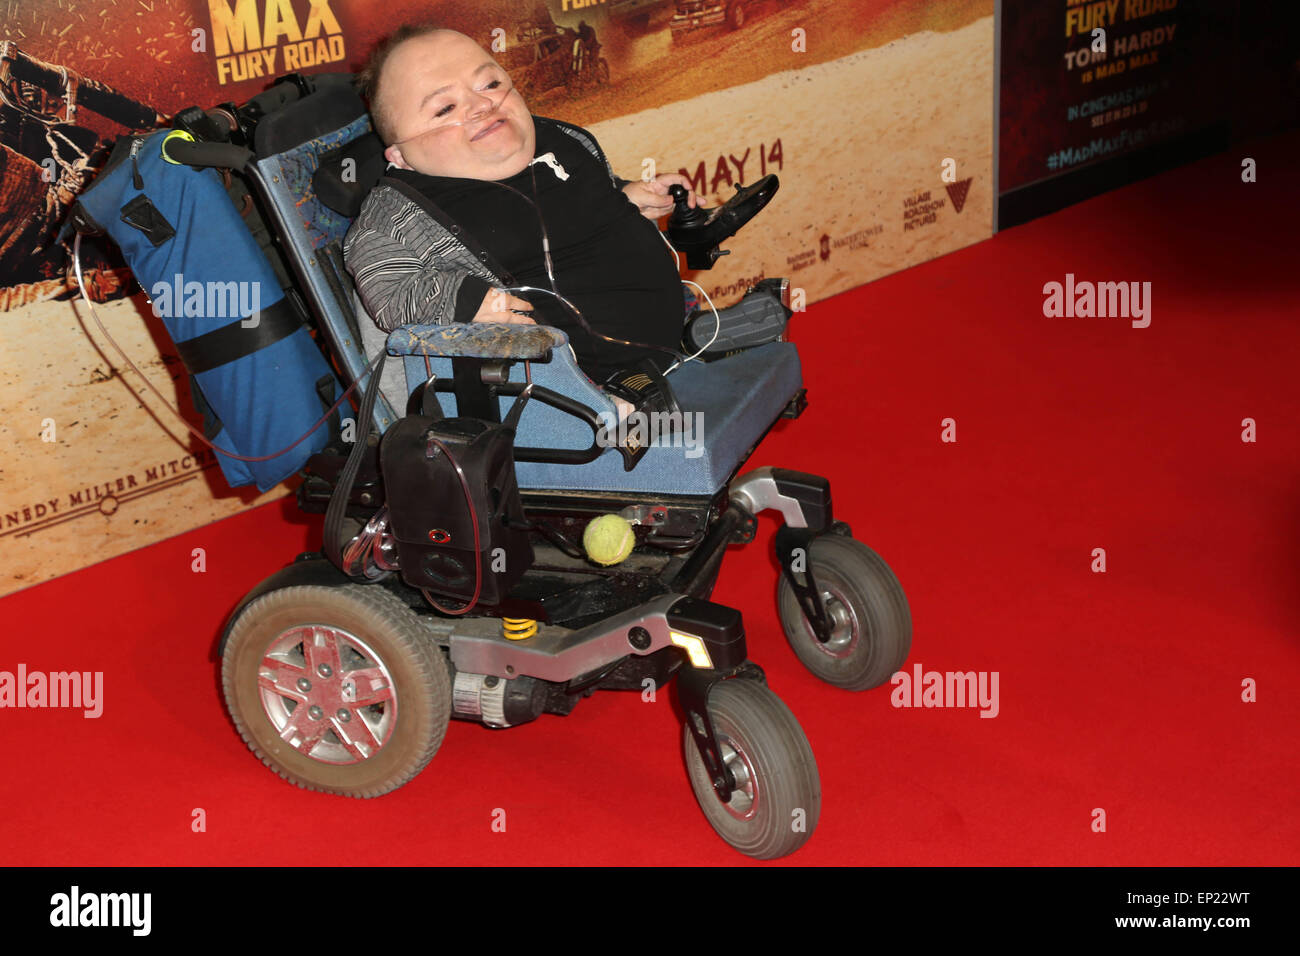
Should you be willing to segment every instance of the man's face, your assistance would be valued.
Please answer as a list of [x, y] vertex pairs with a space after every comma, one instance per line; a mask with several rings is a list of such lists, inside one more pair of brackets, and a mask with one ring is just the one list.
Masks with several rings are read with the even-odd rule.
[[429, 175], [486, 180], [503, 180], [524, 170], [536, 151], [533, 121], [520, 93], [512, 88], [508, 76], [483, 49], [464, 35], [447, 31], [410, 39], [399, 45], [385, 64], [381, 92], [388, 107], [396, 141], [385, 150], [385, 157], [397, 166]]

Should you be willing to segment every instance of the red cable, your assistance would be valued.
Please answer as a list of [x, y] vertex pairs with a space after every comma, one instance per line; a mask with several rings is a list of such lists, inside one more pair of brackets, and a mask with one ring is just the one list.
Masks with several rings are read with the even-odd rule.
[[481, 593], [482, 573], [480, 551], [480, 532], [478, 519], [467, 480], [461, 467], [443, 442], [430, 434], [429, 441], [438, 446], [455, 469], [463, 489], [473, 526], [476, 582], [473, 596], [465, 606], [456, 610], [447, 609], [436, 603], [422, 587], [421, 592], [433, 607], [440, 612], [449, 615], [463, 615], [473, 608], [477, 602]]

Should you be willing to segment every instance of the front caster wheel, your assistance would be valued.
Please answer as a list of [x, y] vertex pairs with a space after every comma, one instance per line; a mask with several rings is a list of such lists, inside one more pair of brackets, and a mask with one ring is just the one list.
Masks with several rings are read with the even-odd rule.
[[441, 650], [423, 633], [415, 614], [398, 598], [379, 587], [347, 584], [336, 587], [300, 586], [273, 591], [249, 603], [232, 626], [223, 656], [222, 677], [225, 700], [234, 724], [254, 754], [283, 778], [304, 788], [355, 797], [375, 797], [395, 789], [414, 777], [433, 757], [445, 734], [452, 706], [448, 666]]
[[709, 823], [724, 840], [740, 852], [761, 859], [773, 859], [793, 853], [809, 839], [817, 823], [821, 804], [820, 780], [812, 750], [794, 715], [769, 688], [750, 679], [736, 678], [717, 684], [710, 691], [708, 709], [724, 760], [738, 786], [725, 804], [712, 786], [708, 772], [689, 728], [684, 728], [685, 755], [692, 788]]
[[830, 534], [816, 538], [809, 547], [808, 565], [831, 622], [830, 640], [819, 641], [784, 573], [778, 587], [779, 614], [786, 637], [802, 663], [818, 678], [833, 685], [855, 691], [879, 686], [902, 667], [910, 650], [912, 630], [910, 610], [903, 589], [887, 564], [871, 548], [851, 538]]

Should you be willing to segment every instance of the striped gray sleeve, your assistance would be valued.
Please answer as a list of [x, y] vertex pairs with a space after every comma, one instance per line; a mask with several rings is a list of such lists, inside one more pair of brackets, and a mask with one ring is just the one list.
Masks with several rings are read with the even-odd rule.
[[447, 324], [453, 321], [457, 294], [468, 271], [462, 263], [466, 260], [457, 241], [440, 229], [436, 233], [426, 226], [424, 213], [411, 203], [400, 205], [379, 201], [364, 207], [344, 240], [345, 264], [354, 279], [358, 295], [375, 323], [387, 332], [406, 324]]
[[402, 325], [420, 322], [442, 324], [448, 321], [449, 302], [454, 304], [453, 276], [427, 267], [424, 261], [396, 236], [371, 228], [350, 231], [345, 241], [345, 262], [355, 281], [358, 294], [371, 317], [380, 328], [390, 331]]

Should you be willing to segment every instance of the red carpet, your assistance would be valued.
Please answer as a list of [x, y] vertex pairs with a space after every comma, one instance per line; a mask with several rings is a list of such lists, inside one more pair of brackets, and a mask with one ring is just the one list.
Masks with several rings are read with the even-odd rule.
[[[778, 629], [769, 519], [757, 544], [729, 555], [715, 599], [744, 610], [752, 655], [801, 722], [818, 758], [824, 795], [821, 825], [793, 864], [1297, 864], [1300, 860], [1295, 737], [1300, 679], [1300, 412], [1295, 235], [1300, 199], [1293, 132], [1126, 188], [815, 306], [795, 322], [812, 404], [802, 420], [776, 428], [751, 462], [822, 472], [832, 479], [837, 513], [890, 562], [908, 592], [916, 628], [909, 669], [997, 672], [1000, 712], [985, 720], [972, 708], [893, 708], [890, 686], [855, 695], [821, 684], [801, 669]], [[319, 540], [319, 520], [299, 517], [288, 499], [4, 599], [0, 669], [104, 671], [104, 716], [52, 710], [0, 710], [6, 772], [0, 778], [0, 862], [12, 864], [747, 864], [709, 829], [687, 783], [672, 704], [629, 693], [598, 693], [573, 712], [502, 732], [454, 721], [434, 762], [408, 786], [376, 801], [355, 801], [295, 790], [258, 764], [225, 718], [212, 653], [221, 622], [248, 588]], [[1070, 274], [1078, 280], [1151, 282], [1151, 325], [1142, 330], [1119, 318], [1044, 318], [1042, 286]], [[1240, 183], [1240, 159], [1256, 157], [1260, 182]], [[207, 573], [190, 572], [194, 547], [207, 549]], [[957, 442], [940, 442], [942, 419], [955, 419]], [[1256, 420], [1258, 441], [1241, 441], [1243, 418]], [[1105, 548], [1106, 573], [1092, 573], [1093, 549]], [[506, 810], [506, 833], [491, 831], [494, 809]], [[194, 809], [206, 811], [206, 832], [191, 832]], [[1256, 682], [1258, 702], [1242, 702], [1244, 680]], [[1105, 810], [1106, 832], [1093, 832], [1094, 809]]]

